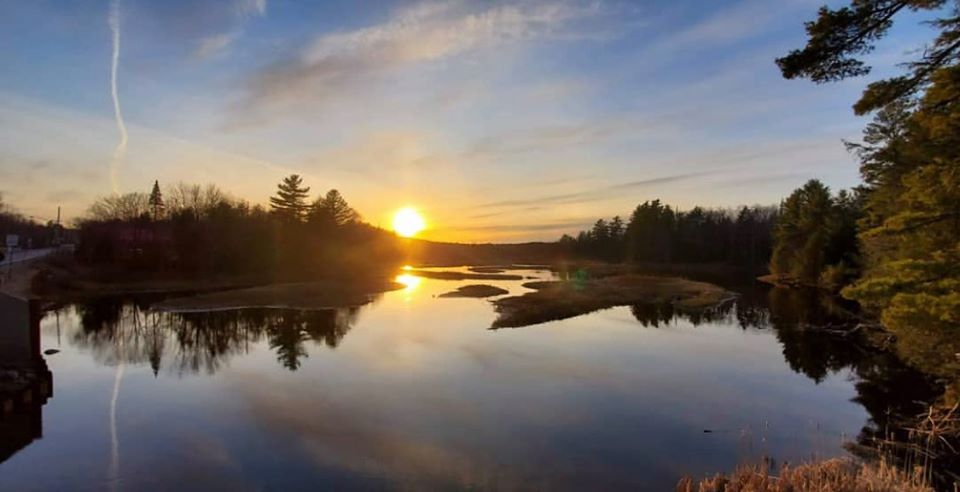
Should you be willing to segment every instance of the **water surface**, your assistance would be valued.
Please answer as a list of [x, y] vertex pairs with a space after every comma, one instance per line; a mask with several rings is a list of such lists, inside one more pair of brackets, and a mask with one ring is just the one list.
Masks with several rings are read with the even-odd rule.
[[[102, 299], [46, 312], [40, 324], [41, 348], [62, 350], [45, 358], [53, 374], [54, 396], [41, 410], [42, 436], [0, 464], [0, 490], [111, 490], [464, 489], [670, 489], [681, 476], [727, 471], [742, 462], [793, 461], [844, 455], [843, 445], [882, 430], [884, 414], [927, 396], [921, 380], [889, 356], [853, 343], [846, 337], [828, 337], [809, 330], [830, 320], [816, 299], [798, 293], [751, 291], [738, 301], [695, 317], [679, 315], [667, 306], [624, 306], [562, 321], [515, 329], [489, 330], [495, 314], [487, 300], [436, 297], [473, 281], [435, 280], [402, 275], [405, 289], [384, 294], [361, 308], [320, 311], [253, 309], [221, 312], [176, 314], [152, 311], [148, 300]], [[521, 281], [485, 282], [521, 294]], [[531, 270], [520, 274], [544, 279], [550, 274]]]

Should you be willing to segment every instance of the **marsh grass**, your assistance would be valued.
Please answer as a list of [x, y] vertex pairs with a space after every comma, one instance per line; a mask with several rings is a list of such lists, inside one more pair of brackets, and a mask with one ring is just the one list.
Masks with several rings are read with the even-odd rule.
[[741, 466], [730, 474], [719, 474], [696, 481], [689, 477], [682, 478], [676, 488], [677, 492], [932, 492], [936, 490], [960, 492], [960, 476], [953, 474], [943, 461], [957, 458], [960, 438], [960, 402], [951, 405], [931, 405], [925, 413], [916, 417], [915, 424], [901, 429], [907, 431], [906, 439], [897, 439], [891, 431], [885, 438], [864, 449], [848, 449], [858, 455], [873, 459], [834, 459], [809, 463], [793, 467], [786, 465], [775, 471], [766, 466]]
[[906, 438], [900, 433], [888, 432], [885, 438], [877, 440], [874, 444], [877, 454], [885, 461], [896, 463], [902, 468], [920, 470], [925, 483], [936, 484], [938, 488], [949, 490], [960, 490], [960, 476], [957, 472], [957, 468], [960, 463], [960, 402], [956, 402], [951, 405], [938, 404], [929, 406], [925, 413], [916, 416], [914, 423], [904, 426], [901, 430], [906, 430]]
[[934, 492], [923, 476], [923, 470], [918, 469], [911, 473], [906, 473], [882, 460], [876, 464], [870, 464], [842, 459], [833, 459], [791, 467], [786, 464], [775, 473], [763, 466], [742, 466], [729, 475], [720, 474], [697, 481], [689, 477], [682, 478], [676, 488], [676, 492]]
[[536, 290], [523, 295], [504, 298], [493, 301], [498, 317], [494, 322], [493, 328], [518, 327], [568, 318], [620, 305], [671, 303], [677, 309], [694, 311], [707, 309], [733, 297], [733, 293], [712, 284], [673, 277], [634, 275], [621, 275], [599, 278], [576, 277], [569, 280], [529, 282], [522, 285]]

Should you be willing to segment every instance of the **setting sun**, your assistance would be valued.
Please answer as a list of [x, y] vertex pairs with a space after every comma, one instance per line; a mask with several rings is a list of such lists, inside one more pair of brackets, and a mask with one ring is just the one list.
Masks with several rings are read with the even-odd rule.
[[412, 237], [425, 229], [426, 223], [422, 215], [415, 209], [411, 207], [406, 207], [397, 211], [394, 216], [392, 224], [394, 230], [399, 236], [406, 237]]

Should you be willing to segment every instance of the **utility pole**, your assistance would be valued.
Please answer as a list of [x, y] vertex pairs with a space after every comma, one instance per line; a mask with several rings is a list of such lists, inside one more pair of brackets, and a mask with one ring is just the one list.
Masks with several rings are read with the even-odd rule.
[[61, 207], [62, 206], [58, 205], [56, 222], [53, 229], [53, 246], [58, 247], [61, 245], [62, 239], [61, 216]]

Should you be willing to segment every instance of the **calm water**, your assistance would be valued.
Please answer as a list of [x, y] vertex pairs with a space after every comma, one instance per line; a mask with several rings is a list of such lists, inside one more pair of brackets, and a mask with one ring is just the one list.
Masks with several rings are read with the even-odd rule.
[[[861, 347], [849, 339], [812, 334], [805, 326], [833, 322], [815, 298], [800, 293], [749, 291], [740, 301], [694, 319], [676, 315], [667, 307], [620, 307], [564, 321], [516, 329], [488, 330], [495, 315], [487, 300], [435, 297], [470, 283], [403, 277], [406, 289], [385, 294], [364, 308], [330, 311], [249, 310], [178, 315], [151, 311], [148, 303], [105, 299], [46, 312], [40, 324], [41, 348], [62, 350], [45, 358], [53, 374], [54, 395], [38, 413], [43, 435], [0, 464], [0, 490], [70, 490], [507, 489], [624, 489], [669, 490], [683, 474], [701, 475], [768, 458], [777, 462], [843, 455], [842, 445], [880, 430], [887, 410], [909, 408], [913, 400], [927, 397], [924, 382], [886, 355]], [[522, 294], [521, 281], [488, 282]], [[549, 276], [543, 272], [523, 271], [523, 276]]]

